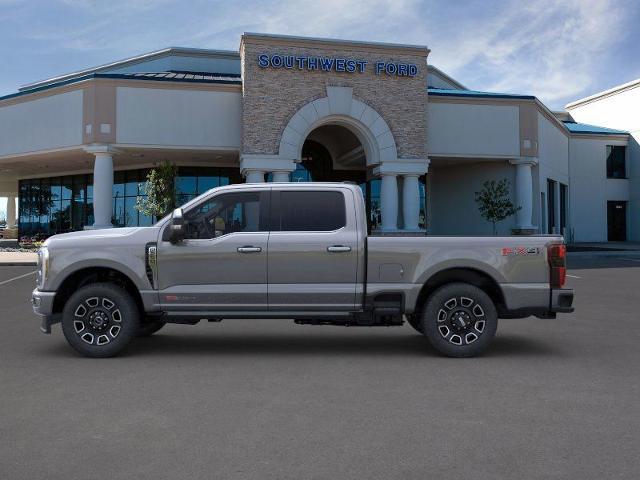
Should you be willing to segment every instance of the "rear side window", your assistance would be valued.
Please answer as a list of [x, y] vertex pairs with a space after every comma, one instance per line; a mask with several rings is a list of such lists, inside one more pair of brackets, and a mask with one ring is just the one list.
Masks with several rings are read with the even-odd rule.
[[280, 196], [280, 231], [331, 231], [336, 230], [346, 225], [345, 201], [342, 193], [334, 191], [281, 191]]

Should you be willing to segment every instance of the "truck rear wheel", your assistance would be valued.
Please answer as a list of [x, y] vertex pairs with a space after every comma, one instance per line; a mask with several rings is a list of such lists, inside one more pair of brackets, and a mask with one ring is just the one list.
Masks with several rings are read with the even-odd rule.
[[432, 346], [441, 354], [452, 357], [470, 357], [478, 355], [486, 349], [495, 335], [497, 328], [497, 312], [494, 304], [490, 297], [482, 290], [475, 286], [464, 283], [453, 283], [441, 287], [431, 294], [426, 303], [422, 317], [423, 332]]
[[117, 285], [106, 283], [96, 283], [82, 287], [71, 296], [64, 306], [62, 317], [62, 329], [65, 337], [70, 345], [78, 352], [89, 357], [111, 357], [120, 353], [137, 333], [139, 324], [139, 313], [136, 303], [129, 293]]

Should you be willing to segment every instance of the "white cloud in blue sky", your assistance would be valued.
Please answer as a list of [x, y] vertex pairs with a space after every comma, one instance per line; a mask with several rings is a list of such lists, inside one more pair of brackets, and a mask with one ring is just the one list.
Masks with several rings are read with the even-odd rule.
[[169, 46], [181, 46], [237, 50], [241, 33], [246, 31], [418, 44], [425, 44], [433, 50], [428, 60], [471, 89], [534, 94], [551, 108], [560, 108], [567, 102], [640, 76], [638, 49], [640, 42], [640, 2], [628, 0], [501, 1], [325, 0], [303, 1], [283, 0], [239, 1], [107, 0], [0, 0], [0, 94], [14, 92], [19, 85]]

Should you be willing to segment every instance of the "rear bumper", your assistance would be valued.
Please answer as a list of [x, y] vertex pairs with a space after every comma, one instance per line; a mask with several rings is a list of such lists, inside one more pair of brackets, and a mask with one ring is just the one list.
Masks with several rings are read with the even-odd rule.
[[574, 311], [573, 302], [574, 294], [572, 289], [552, 289], [551, 294], [550, 311], [554, 313], [570, 313]]
[[55, 296], [55, 292], [44, 292], [34, 288], [32, 295], [31, 302], [34, 313], [40, 316], [42, 321], [40, 329], [44, 333], [51, 333], [51, 325], [60, 322], [60, 315], [53, 314], [53, 305]]
[[504, 301], [504, 308], [499, 311], [500, 318], [523, 318], [532, 315], [542, 318], [555, 318], [557, 313], [570, 313], [574, 311], [572, 304], [574, 295], [572, 289], [551, 289], [548, 284], [501, 284]]

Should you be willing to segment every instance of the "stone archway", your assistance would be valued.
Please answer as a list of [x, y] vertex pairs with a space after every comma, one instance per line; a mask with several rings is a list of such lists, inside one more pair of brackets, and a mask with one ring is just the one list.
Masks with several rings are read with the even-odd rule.
[[[273, 154], [246, 153], [241, 155], [240, 168], [248, 182], [264, 182], [265, 172], [273, 172], [273, 181], [288, 181], [290, 173], [301, 160], [303, 146], [310, 133], [323, 126], [334, 125], [344, 127], [354, 134], [360, 142], [365, 153], [366, 167], [371, 169], [374, 176], [381, 178], [380, 201], [382, 231], [396, 232], [400, 229], [408, 231], [419, 231], [418, 222], [420, 208], [419, 177], [427, 172], [429, 163], [428, 159], [412, 158], [399, 159], [396, 142], [388, 124], [378, 112], [365, 103], [353, 97], [353, 89], [349, 87], [326, 86], [327, 96], [310, 101], [293, 114], [282, 131], [277, 153]], [[402, 216], [397, 215], [402, 206]], [[402, 182], [399, 189], [399, 177]]]
[[346, 87], [327, 86], [327, 96], [307, 103], [293, 115], [284, 129], [280, 141], [278, 156], [282, 159], [287, 159], [299, 163], [304, 142], [312, 131], [324, 125], [338, 125], [349, 129], [358, 139], [364, 148], [367, 166], [378, 165], [382, 163], [397, 160], [397, 149], [393, 135], [387, 123], [378, 112], [363, 102], [353, 98], [352, 88]]

